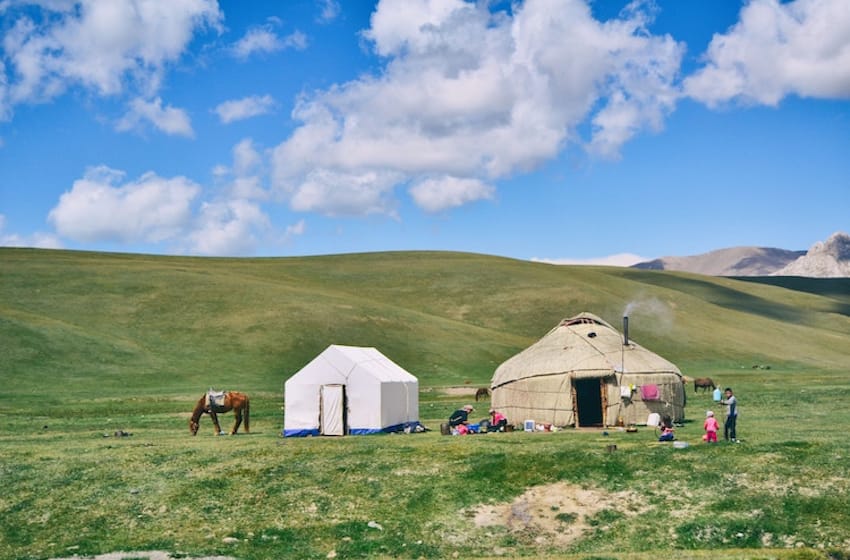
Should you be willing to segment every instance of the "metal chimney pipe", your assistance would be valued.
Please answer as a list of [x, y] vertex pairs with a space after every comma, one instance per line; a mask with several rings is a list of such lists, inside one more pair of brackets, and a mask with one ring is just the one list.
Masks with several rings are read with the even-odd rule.
[[629, 333], [628, 328], [629, 324], [629, 320], [628, 316], [624, 316], [623, 319], [623, 324], [624, 340], [623, 344], [624, 346], [628, 346], [629, 342]]

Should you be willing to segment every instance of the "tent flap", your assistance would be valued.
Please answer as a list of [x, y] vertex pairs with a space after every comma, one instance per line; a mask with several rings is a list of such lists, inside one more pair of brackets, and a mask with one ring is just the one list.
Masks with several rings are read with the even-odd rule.
[[324, 435], [331, 435], [338, 436], [345, 435], [345, 389], [344, 385], [335, 385], [324, 385], [320, 387], [320, 420], [321, 428], [320, 432]]

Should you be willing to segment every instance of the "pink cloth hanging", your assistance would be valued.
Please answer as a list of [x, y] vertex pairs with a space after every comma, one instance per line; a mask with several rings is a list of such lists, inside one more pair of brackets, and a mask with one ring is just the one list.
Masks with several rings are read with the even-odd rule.
[[641, 396], [642, 400], [646, 401], [659, 400], [659, 388], [657, 384], [646, 384], [641, 386]]

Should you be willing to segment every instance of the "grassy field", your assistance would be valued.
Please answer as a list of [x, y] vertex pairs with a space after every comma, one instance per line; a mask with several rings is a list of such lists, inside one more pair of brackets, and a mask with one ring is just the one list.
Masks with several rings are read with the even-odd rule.
[[[0, 249], [0, 358], [4, 395], [0, 403], [0, 558], [51, 558], [161, 549], [179, 557], [226, 556], [242, 559], [289, 558], [487, 558], [494, 557], [655, 559], [659, 557], [745, 559], [850, 558], [850, 465], [846, 437], [850, 377], [850, 280], [729, 279], [601, 267], [559, 267], [480, 255], [421, 252], [271, 259], [213, 259]], [[688, 421], [676, 431], [686, 450], [657, 443], [654, 431], [578, 430], [443, 438], [435, 428], [490, 378], [496, 365], [541, 337], [561, 319], [588, 310], [616, 325], [629, 307], [631, 338], [675, 362], [687, 376], [708, 376], [735, 389], [741, 403], [740, 444], [702, 445], [702, 416], [712, 405], [710, 395], [689, 393]], [[331, 343], [374, 346], [420, 379], [420, 419], [434, 431], [425, 434], [283, 440], [282, 382]], [[194, 401], [210, 386], [244, 391], [252, 396], [251, 435], [215, 437], [206, 418], [197, 437], [189, 437], [187, 420]]]

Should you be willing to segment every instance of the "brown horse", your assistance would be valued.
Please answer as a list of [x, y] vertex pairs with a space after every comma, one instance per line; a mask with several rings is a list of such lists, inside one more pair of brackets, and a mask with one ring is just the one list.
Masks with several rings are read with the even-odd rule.
[[202, 414], [209, 414], [215, 427], [216, 436], [222, 433], [216, 413], [224, 413], [233, 410], [235, 415], [235, 422], [230, 433], [232, 435], [236, 434], [244, 418], [244, 432], [249, 434], [249, 399], [247, 395], [234, 391], [223, 392], [223, 403], [216, 402], [211, 397], [211, 393], [205, 393], [198, 401], [194, 408], [189, 424], [191, 434], [196, 435], [199, 428], [199, 421]]
[[480, 400], [478, 399], [485, 398], [489, 398], [490, 394], [489, 389], [485, 387], [481, 387], [476, 391], [475, 398], [476, 402]]
[[702, 388], [704, 392], [709, 389], [713, 390], [717, 387], [714, 382], [711, 378], [705, 377], [707, 378], [694, 378], [694, 390], [696, 394], [698, 388]]

